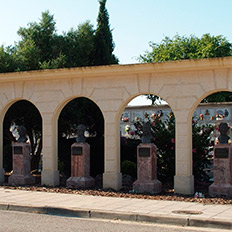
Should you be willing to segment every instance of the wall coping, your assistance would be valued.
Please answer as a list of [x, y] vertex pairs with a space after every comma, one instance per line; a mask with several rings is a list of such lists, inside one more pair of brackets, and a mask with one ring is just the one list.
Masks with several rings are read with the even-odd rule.
[[19, 72], [5, 73], [0, 73], [0, 82], [23, 81], [48, 80], [55, 80], [69, 78], [81, 78], [85, 77], [92, 78], [98, 77], [117, 76], [120, 78], [120, 76], [125, 77], [125, 75], [133, 74], [156, 73], [182, 72], [191, 71], [207, 70], [220, 69], [226, 69], [232, 67], [232, 57], [223, 57], [221, 58], [215, 58], [192, 60], [185, 60], [171, 61], [156, 63], [129, 64], [123, 65], [111, 65], [99, 66], [79, 67], [75, 68], [55, 69], [44, 70], [30, 71]]

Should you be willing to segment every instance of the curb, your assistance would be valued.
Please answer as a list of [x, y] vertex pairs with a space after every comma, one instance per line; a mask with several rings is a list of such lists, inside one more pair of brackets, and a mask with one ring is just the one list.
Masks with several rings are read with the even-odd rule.
[[129, 221], [140, 222], [154, 223], [161, 224], [165, 224], [181, 226], [189, 226], [209, 228], [232, 229], [232, 223], [231, 221], [201, 218], [201, 219], [196, 218], [186, 215], [187, 216], [173, 215], [168, 216], [166, 215], [152, 215], [133, 213], [117, 212], [97, 210], [91, 210], [71, 209], [54, 207], [44, 206], [40, 207], [11, 204], [0, 204], [0, 210], [4, 210], [24, 212], [31, 213], [44, 214], [60, 216], [64, 216], [84, 218], [93, 218], [115, 220]]
[[200, 219], [192, 218], [192, 219], [190, 218], [189, 222], [189, 226], [202, 227], [214, 228], [223, 229], [232, 230], [232, 222], [230, 221], [224, 220], [210, 219], [212, 220], [206, 219]]

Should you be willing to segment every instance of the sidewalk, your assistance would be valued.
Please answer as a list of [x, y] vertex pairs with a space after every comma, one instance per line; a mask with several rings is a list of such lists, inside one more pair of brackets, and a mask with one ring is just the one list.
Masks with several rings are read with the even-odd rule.
[[162, 201], [142, 199], [120, 198], [82, 195], [71, 194], [53, 193], [5, 189], [0, 186], [0, 210], [8, 210], [29, 212], [50, 214], [68, 216], [91, 218], [116, 219], [134, 221], [171, 224], [177, 225], [190, 226], [210, 227], [226, 229], [232, 229], [232, 205], [204, 205], [200, 203], [169, 201]]

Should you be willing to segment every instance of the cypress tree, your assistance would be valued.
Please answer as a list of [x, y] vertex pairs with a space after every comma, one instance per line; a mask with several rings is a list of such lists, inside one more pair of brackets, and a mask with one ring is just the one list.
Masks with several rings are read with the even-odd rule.
[[101, 65], [116, 64], [118, 63], [118, 59], [114, 56], [113, 51], [115, 46], [113, 41], [112, 34], [109, 23], [109, 17], [108, 12], [105, 6], [106, 2], [106, 0], [99, 0], [100, 7], [99, 8], [99, 12], [97, 20], [97, 27], [95, 35], [94, 48], [95, 46], [94, 55], [94, 65]]

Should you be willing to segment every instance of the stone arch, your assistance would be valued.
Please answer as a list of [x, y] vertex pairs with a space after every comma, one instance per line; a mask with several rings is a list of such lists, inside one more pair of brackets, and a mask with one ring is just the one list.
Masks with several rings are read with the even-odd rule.
[[[73, 96], [66, 99], [61, 103], [59, 105], [56, 109], [53, 115], [52, 121], [53, 127], [53, 138], [54, 144], [51, 146], [54, 146], [55, 153], [55, 159], [58, 163], [58, 153], [61, 153], [58, 151], [62, 151], [59, 148], [58, 137], [59, 131], [58, 133], [59, 125], [59, 119], [62, 113], [62, 112], [68, 104], [77, 99], [86, 99], [95, 105], [102, 117], [103, 123], [103, 134], [104, 132], [104, 114], [99, 105], [99, 104], [96, 103], [96, 101], [89, 97], [83, 96], [84, 95], [80, 95], [76, 96]], [[101, 167], [104, 171], [104, 141], [103, 143], [103, 147], [102, 151], [103, 157], [102, 163], [100, 169]], [[97, 153], [91, 152], [90, 152], [91, 156], [90, 163], [91, 161], [91, 164], [94, 164], [93, 156], [94, 158]], [[93, 171], [96, 169], [98, 168], [94, 167], [94, 170], [93, 170], [93, 165], [92, 166], [90, 172], [96, 174], [94, 173], [98, 171]], [[90, 146], [92, 146], [93, 144], [93, 143], [94, 137], [93, 139], [89, 138]], [[69, 158], [71, 158], [71, 150], [68, 152]], [[75, 138], [69, 140], [73, 140], [73, 142], [75, 142]], [[72, 148], [71, 147], [71, 144], [68, 150]], [[93, 151], [94, 148], [92, 147], [92, 150], [90, 149], [92, 151]], [[66, 163], [70, 163], [70, 160], [69, 161]], [[98, 136], [98, 134], [96, 138], [100, 137]], [[92, 115], [93, 117], [94, 120], [94, 115]], [[58, 168], [57, 165], [56, 168]], [[71, 163], [70, 166], [71, 168]], [[94, 144], [95, 145], [96, 145], [95, 143]]]
[[[125, 110], [125, 108], [128, 104], [130, 101], [139, 96], [145, 95], [148, 94], [152, 94], [157, 96], [161, 98], [166, 102], [167, 102], [168, 106], [173, 113], [175, 118], [175, 113], [173, 108], [172, 107], [169, 103], [170, 102], [166, 101], [166, 98], [164, 98], [159, 94], [153, 93], [155, 92], [149, 91], [151, 92], [144, 92], [135, 94], [131, 96], [125, 101], [123, 103], [120, 107], [119, 111], [117, 112], [117, 116], [116, 121], [118, 125], [119, 128], [120, 126], [120, 119], [124, 110]], [[119, 134], [118, 133], [117, 139], [119, 144], [118, 147], [120, 148], [121, 147], [120, 138]], [[120, 162], [121, 164], [121, 150], [119, 149], [118, 151]], [[175, 150], [175, 143], [174, 145], [174, 152]], [[174, 165], [175, 167], [175, 162]], [[174, 136], [175, 138], [175, 135]]]
[[13, 104], [19, 101], [23, 101], [22, 100], [26, 101], [30, 103], [39, 111], [40, 115], [42, 115], [40, 110], [36, 103], [35, 103], [32, 101], [28, 99], [24, 98], [16, 98], [12, 100], [11, 100], [3, 105], [1, 110], [0, 117], [0, 123], [2, 123], [4, 119], [6, 113]]
[[57, 141], [56, 141], [58, 130], [58, 119], [60, 115], [61, 112], [66, 105], [73, 100], [79, 98], [86, 98], [90, 100], [91, 101], [96, 104], [101, 111], [103, 115], [103, 119], [104, 117], [104, 113], [101, 109], [101, 108], [95, 100], [87, 96], [83, 95], [74, 95], [76, 96], [72, 96], [66, 99], [59, 104], [54, 111], [51, 119], [52, 123], [52, 125], [54, 136], [54, 142], [53, 146], [55, 150], [55, 154], [57, 154]]
[[223, 92], [230, 92], [232, 95], [232, 90], [228, 88], [217, 88], [219, 89], [214, 89], [207, 91], [203, 94], [195, 101], [190, 110], [188, 114], [188, 121], [189, 129], [189, 133], [191, 133], [191, 137], [190, 135], [191, 140], [191, 144], [189, 148], [191, 152], [191, 155], [193, 155], [192, 152], [193, 147], [192, 140], [193, 142], [192, 137], [192, 119], [194, 115], [194, 113], [197, 108], [202, 101], [202, 100], [211, 95], [216, 93]]
[[3, 165], [3, 126], [5, 117], [7, 113], [11, 108], [15, 104], [16, 104], [21, 101], [23, 101], [27, 102], [35, 108], [38, 113], [41, 119], [41, 132], [42, 130], [42, 115], [39, 108], [38, 107], [35, 103], [30, 100], [29, 100], [25, 98], [16, 98], [10, 101], [5, 103], [2, 108], [0, 116], [0, 148], [1, 146], [0, 155], [0, 182], [4, 182], [2, 181], [1, 180], [1, 176], [4, 172]]
[[196, 110], [197, 106], [201, 103], [202, 100], [208, 96], [212, 95], [212, 94], [224, 91], [227, 92], [232, 92], [232, 90], [227, 88], [220, 88], [218, 89], [214, 89], [206, 92], [197, 99], [191, 107], [190, 111], [189, 109], [188, 117], [188, 121], [191, 120], [195, 110]]
[[169, 106], [172, 110], [175, 116], [174, 109], [175, 111], [175, 107], [170, 104], [168, 100], [167, 100], [165, 96], [164, 97], [159, 94], [155, 93], [154, 94], [151, 90], [150, 92], [143, 92], [134, 94], [129, 97], [125, 100], [123, 102], [120, 106], [118, 111], [117, 112], [116, 117], [116, 121], [119, 121], [122, 114], [125, 108], [128, 104], [131, 101], [135, 98], [142, 95], [151, 94], [155, 95], [161, 98], [166, 102], [167, 102]]

